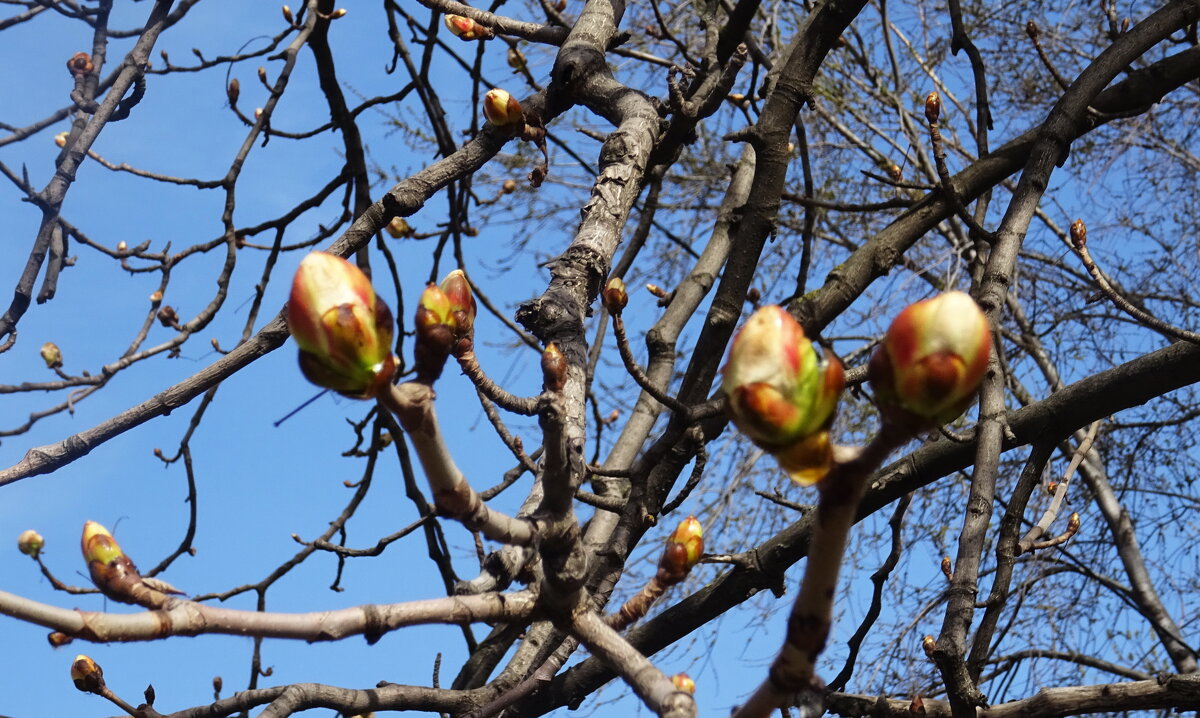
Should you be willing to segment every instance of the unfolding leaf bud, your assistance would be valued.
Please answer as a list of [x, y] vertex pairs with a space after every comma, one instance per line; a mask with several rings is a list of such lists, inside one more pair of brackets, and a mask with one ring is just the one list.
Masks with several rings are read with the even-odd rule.
[[520, 130], [525, 124], [524, 114], [520, 103], [505, 90], [494, 88], [486, 93], [483, 100], [483, 111], [487, 120], [496, 127], [514, 130]]
[[104, 526], [94, 521], [85, 521], [81, 542], [81, 547], [84, 558], [89, 564], [98, 563], [106, 565], [125, 556], [119, 545]]
[[928, 657], [932, 658], [936, 647], [936, 640], [930, 635], [926, 635], [922, 640], [922, 646], [925, 653]]
[[47, 634], [47, 639], [52, 648], [59, 648], [73, 642], [73, 638], [65, 633], [55, 631]]
[[437, 285], [430, 283], [420, 295], [415, 315], [415, 328], [417, 340], [414, 351], [417, 374], [420, 381], [431, 382], [440, 376], [447, 358], [458, 342], [457, 324], [450, 301], [445, 292]]
[[397, 361], [391, 350], [394, 328], [391, 311], [375, 293], [370, 281], [356, 266], [337, 256], [322, 252], [312, 252], [303, 259], [295, 275], [287, 308], [288, 326], [299, 347], [299, 361], [302, 372], [310, 382], [355, 398], [371, 398], [389, 385], [395, 372]]
[[286, 22], [291, 25], [294, 25], [294, 17], [292, 11], [288, 5], [284, 4], [281, 8], [282, 15]]
[[63, 359], [61, 351], [57, 345], [52, 342], [45, 342], [40, 349], [40, 355], [48, 369], [56, 369], [63, 366]]
[[235, 77], [229, 81], [227, 88], [227, 97], [230, 105], [235, 106], [240, 96], [240, 81]]
[[64, 131], [59, 133], [54, 136], [54, 141], [57, 146], [61, 148], [65, 147], [69, 133], [69, 132]]
[[1078, 512], [1073, 512], [1070, 516], [1068, 520], [1067, 532], [1072, 535], [1078, 532], [1081, 526], [1081, 519]]
[[667, 298], [669, 293], [665, 290], [657, 285], [652, 283], [647, 283], [645, 286], [646, 290], [659, 299], [663, 299]]
[[415, 232], [404, 217], [394, 217], [391, 221], [385, 228], [390, 236], [397, 239], [411, 237]]
[[829, 437], [829, 430], [844, 383], [842, 363], [827, 350], [822, 357], [794, 318], [780, 306], [772, 305], [756, 310], [734, 337], [724, 372], [722, 389], [727, 398], [727, 411], [738, 429], [758, 445], [775, 456], [781, 467], [800, 485], [811, 485], [826, 475], [832, 463], [832, 447]]
[[448, 14], [444, 18], [445, 23], [450, 32], [464, 41], [483, 40], [492, 39], [495, 33], [489, 28], [470, 18], [458, 15]]
[[696, 686], [694, 680], [686, 673], [678, 673], [671, 677], [672, 682], [678, 690], [691, 694], [695, 694]]
[[527, 65], [525, 55], [516, 47], [510, 47], [507, 53], [507, 64], [516, 71], [519, 72], [525, 69]]
[[927, 121], [931, 124], [936, 124], [939, 119], [941, 108], [940, 98], [937, 92], [935, 91], [929, 93], [925, 101], [924, 111]]
[[31, 557], [36, 558], [44, 546], [44, 538], [36, 531], [31, 529], [22, 532], [18, 538], [18, 547], [20, 552]]
[[1029, 20], [1026, 24], [1025, 29], [1028, 36], [1035, 41], [1040, 37], [1040, 28], [1033, 20]]
[[680, 523], [669, 537], [659, 564], [660, 576], [672, 584], [681, 581], [698, 562], [702, 555], [704, 547], [702, 526], [695, 516], [690, 516]]
[[1087, 240], [1087, 233], [1086, 226], [1082, 219], [1076, 219], [1070, 226], [1070, 237], [1072, 245], [1077, 249], [1083, 248], [1086, 244]]
[[448, 301], [450, 314], [454, 321], [454, 331], [456, 338], [460, 340], [470, 340], [473, 334], [473, 326], [476, 315], [476, 303], [468, 280], [464, 272], [460, 269], [456, 269], [448, 274], [443, 280], [440, 286]]
[[516, 191], [518, 185], [516, 181], [512, 179], [506, 179], [502, 185], [501, 190], [503, 194], [511, 194]]
[[962, 414], [971, 403], [986, 370], [991, 349], [991, 338], [988, 320], [973, 299], [964, 292], [953, 291], [910, 305], [897, 316], [870, 360], [868, 376], [886, 420], [913, 424], [913, 429], [920, 430], [949, 422]]
[[625, 307], [627, 306], [628, 298], [626, 287], [622, 279], [614, 276], [608, 280], [602, 292], [602, 301], [605, 308], [611, 315], [620, 315]]
[[545, 388], [552, 392], [561, 392], [565, 386], [567, 377], [567, 360], [556, 344], [552, 342], [543, 350], [541, 364]]
[[67, 66], [69, 71], [73, 77], [78, 77], [86, 75], [90, 73], [94, 70], [94, 65], [89, 54], [85, 52], [78, 52], [67, 61]]
[[99, 694], [104, 690], [105, 686], [102, 669], [94, 660], [84, 654], [79, 654], [75, 658], [71, 666], [70, 674], [76, 688], [83, 692]]

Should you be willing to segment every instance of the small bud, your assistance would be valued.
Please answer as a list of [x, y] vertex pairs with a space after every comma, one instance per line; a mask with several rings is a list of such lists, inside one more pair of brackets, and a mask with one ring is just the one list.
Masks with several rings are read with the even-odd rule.
[[665, 299], [668, 295], [667, 291], [655, 284], [651, 283], [647, 283], [645, 286], [646, 290], [659, 299]]
[[488, 91], [483, 100], [483, 111], [486, 118], [489, 122], [497, 127], [518, 130], [524, 126], [525, 122], [523, 110], [519, 102], [504, 90], [495, 88]]
[[746, 101], [746, 96], [741, 93], [732, 93], [727, 95], [726, 99], [735, 105], [740, 107], [745, 105]]
[[1060, 482], [1050, 481], [1045, 485], [1046, 493], [1052, 496], [1056, 494]]
[[1025, 29], [1028, 36], [1034, 41], [1038, 40], [1040, 34], [1040, 30], [1037, 24], [1033, 20], [1029, 20], [1026, 24]]
[[936, 91], [929, 93], [925, 101], [924, 111], [926, 119], [930, 124], [934, 124], [938, 123], [941, 109], [940, 97]]
[[260, 119], [264, 111], [262, 107], [256, 107], [253, 113], [253, 119], [256, 121]]
[[391, 384], [397, 361], [391, 350], [394, 326], [391, 310], [377, 297], [369, 279], [356, 266], [337, 256], [322, 252], [313, 252], [305, 257], [295, 275], [287, 308], [288, 326], [300, 349], [300, 368], [310, 382], [355, 398], [371, 398]]
[[756, 310], [734, 337], [724, 372], [722, 389], [727, 398], [727, 411], [738, 429], [758, 445], [774, 455], [782, 468], [798, 483], [808, 486], [824, 477], [832, 464], [832, 446], [829, 439], [829, 430], [844, 383], [842, 363], [827, 350], [822, 357], [794, 318], [780, 306], [772, 305]]
[[672, 682], [678, 690], [691, 694], [695, 694], [696, 686], [694, 681], [687, 673], [678, 673], [671, 677]]
[[479, 231], [478, 228], [472, 226], [469, 226], [461, 228], [462, 235], [469, 237], [475, 237], [479, 235]]
[[73, 77], [81, 77], [94, 71], [94, 65], [89, 54], [85, 52], [78, 52], [67, 61], [67, 66], [70, 73]]
[[56, 631], [48, 634], [47, 639], [52, 648], [59, 648], [73, 642], [73, 638], [65, 633]]
[[936, 647], [936, 640], [930, 635], [926, 635], [922, 640], [922, 646], [927, 657], [932, 658]]
[[390, 223], [385, 228], [390, 236], [396, 239], [410, 237], [415, 233], [405, 218], [399, 216], [392, 219]]
[[118, 252], [123, 252], [127, 250], [127, 243], [123, 240], [118, 242], [116, 248]]
[[1067, 532], [1072, 535], [1076, 534], [1081, 527], [1081, 519], [1078, 512], [1073, 512], [1068, 519], [1068, 523]]
[[235, 77], [229, 81], [227, 88], [227, 97], [230, 105], [235, 107], [240, 96], [240, 81]]
[[897, 316], [870, 360], [868, 374], [876, 395], [876, 402], [885, 412], [885, 419], [913, 424], [916, 431], [949, 422], [961, 415], [971, 403], [986, 370], [991, 349], [991, 336], [988, 320], [973, 299], [964, 292], [953, 291], [910, 305]]
[[704, 546], [702, 525], [695, 516], [690, 516], [677, 526], [668, 539], [659, 563], [658, 572], [659, 579], [668, 585], [672, 585], [683, 580], [691, 569], [698, 563], [703, 553]]
[[746, 297], [746, 301], [753, 305], [757, 305], [761, 299], [761, 292], [756, 288], [751, 287], [747, 292]]
[[903, 178], [903, 174], [902, 170], [899, 166], [895, 164], [891, 164], [888, 168], [888, 174], [890, 178], [894, 181], [899, 181]]
[[941, 561], [940, 567], [942, 572], [948, 581], [953, 581], [952, 562], [951, 557], [947, 555]]
[[1130, 17], [1125, 17], [1122, 21], [1120, 28], [1120, 33], [1123, 34], [1127, 33], [1131, 27], [1132, 22]]
[[20, 552], [33, 558], [37, 558], [44, 546], [44, 540], [42, 536], [34, 530], [30, 529], [22, 532], [18, 538], [18, 547]]
[[65, 147], [69, 134], [70, 133], [66, 131], [64, 131], [59, 133], [54, 136], [54, 141], [57, 146], [61, 148]]
[[48, 369], [56, 369], [63, 366], [63, 359], [61, 351], [57, 345], [52, 342], [45, 342], [40, 349], [40, 355]]
[[74, 660], [71, 667], [70, 674], [76, 688], [83, 692], [99, 694], [104, 690], [105, 686], [102, 669], [88, 656], [79, 653]]
[[223, 686], [223, 680], [221, 676], [218, 675], [213, 677], [212, 684], [214, 692], [214, 696], [219, 696]]
[[608, 280], [602, 292], [602, 301], [605, 308], [611, 315], [620, 315], [624, 308], [627, 306], [628, 298], [626, 287], [622, 279], [614, 276]]
[[1077, 219], [1070, 225], [1070, 237], [1072, 245], [1077, 249], [1085, 248], [1087, 241], [1087, 232], [1085, 224], [1082, 219]]
[[450, 32], [464, 41], [486, 40], [494, 38], [494, 32], [489, 28], [470, 18], [458, 15], [448, 14], [443, 19]]
[[288, 5], [284, 4], [281, 8], [282, 15], [286, 22], [290, 25], [294, 25], [294, 17], [292, 11]]
[[169, 305], [164, 305], [159, 310], [156, 315], [161, 325], [165, 327], [171, 327], [178, 325], [178, 316], [176, 310]]
[[565, 385], [567, 377], [567, 360], [556, 344], [552, 342], [543, 350], [541, 364], [545, 388], [552, 392], [561, 392]]
[[149, 299], [152, 304], [156, 304], [162, 301], [163, 297], [163, 294], [161, 290], [156, 290], [149, 295]]
[[329, 14], [329, 18], [331, 21], [334, 20], [339, 19], [347, 14], [347, 10], [344, 8], [339, 8]]
[[265, 67], [261, 66], [257, 68], [257, 73], [258, 77], [263, 84], [267, 83], [267, 72]]
[[516, 181], [512, 179], [506, 179], [502, 185], [501, 190], [503, 194], [511, 194], [516, 191], [518, 185]]
[[558, 0], [554, 7], [560, 13], [566, 10], [567, 6], [567, 0]]
[[510, 47], [507, 53], [507, 64], [517, 72], [525, 70], [527, 66], [526, 59], [523, 53], [516, 47]]

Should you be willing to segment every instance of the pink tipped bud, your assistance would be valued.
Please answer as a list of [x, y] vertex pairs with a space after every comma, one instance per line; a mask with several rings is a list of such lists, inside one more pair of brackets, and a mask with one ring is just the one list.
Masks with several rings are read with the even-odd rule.
[[605, 308], [611, 315], [619, 315], [627, 305], [628, 298], [626, 286], [621, 278], [614, 276], [608, 280], [602, 292], [602, 300]]
[[934, 124], [938, 122], [940, 115], [941, 107], [940, 98], [937, 92], [934, 91], [929, 93], [925, 101], [924, 111], [926, 119], [930, 124]]
[[46, 342], [40, 349], [40, 355], [48, 369], [56, 369], [62, 367], [63, 363], [63, 359], [61, 351], [57, 345], [52, 342]]
[[561, 392], [565, 386], [567, 377], [567, 361], [564, 355], [556, 344], [552, 342], [543, 351], [541, 363], [545, 388], [552, 392]]
[[507, 92], [501, 89], [492, 89], [487, 92], [483, 100], [483, 111], [487, 120], [497, 127], [518, 130], [525, 124], [524, 114], [520, 103]]
[[464, 41], [483, 40], [492, 39], [495, 33], [489, 28], [468, 17], [450, 14], [446, 14], [443, 19], [450, 32]]
[[36, 558], [44, 546], [44, 539], [37, 531], [30, 529], [21, 533], [18, 538], [18, 547], [20, 552], [31, 557]]
[[70, 674], [75, 687], [83, 692], [99, 694], [106, 688], [101, 667], [92, 659], [86, 655], [80, 654], [75, 657], [71, 667]]
[[896, 317], [870, 361], [869, 376], [880, 407], [897, 419], [926, 425], [931, 422], [936, 425], [947, 423], [962, 414], [971, 403], [986, 370], [991, 348], [991, 338], [988, 320], [973, 299], [963, 292], [953, 291], [910, 305]]
[[771, 305], [755, 311], [733, 338], [722, 387], [730, 416], [739, 429], [757, 444], [772, 454], [795, 481], [806, 486], [823, 478], [832, 463], [832, 450], [828, 433], [844, 383], [844, 374], [841, 362], [829, 352], [822, 358], [794, 318], [779, 306]]
[[373, 397], [390, 383], [396, 367], [396, 360], [392, 354], [393, 322], [390, 310], [375, 294], [369, 279], [354, 265], [339, 257], [324, 252], [313, 252], [304, 258], [295, 276], [287, 309], [289, 328], [300, 349], [300, 367], [311, 383], [357, 398]]
[[460, 269], [456, 269], [448, 274], [441, 283], [440, 288], [448, 300], [450, 314], [454, 319], [456, 335], [460, 337], [469, 337], [473, 329], [473, 325], [476, 314], [476, 305], [469, 282], [464, 272]]
[[695, 694], [696, 686], [694, 681], [687, 673], [679, 673], [672, 676], [671, 680], [678, 690], [691, 694]]

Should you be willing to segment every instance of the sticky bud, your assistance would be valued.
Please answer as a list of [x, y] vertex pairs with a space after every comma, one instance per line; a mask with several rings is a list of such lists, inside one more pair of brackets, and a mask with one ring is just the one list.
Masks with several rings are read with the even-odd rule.
[[294, 25], [294, 17], [292, 11], [289, 6], [285, 4], [286, 5], [282, 5], [281, 10], [283, 17], [289, 25]]
[[516, 181], [512, 179], [506, 179], [502, 185], [501, 190], [503, 194], [511, 194], [516, 191], [518, 186]]
[[679, 673], [672, 676], [672, 682], [678, 690], [691, 694], [695, 694], [696, 686], [694, 681], [687, 673]]
[[47, 639], [52, 648], [56, 649], [69, 644], [74, 641], [72, 637], [62, 632], [55, 631], [48, 634]]
[[953, 580], [952, 563], [950, 556], [946, 555], [941, 561], [940, 567], [943, 574], [944, 574], [948, 581]]
[[895, 164], [891, 164], [888, 168], [888, 174], [890, 178], [894, 181], [899, 181], [903, 178], [903, 173], [900, 167]]
[[227, 87], [227, 97], [230, 105], [235, 106], [240, 96], [240, 81], [235, 77], [230, 80]]
[[178, 321], [178, 316], [176, 310], [169, 305], [164, 305], [157, 313], [157, 317], [161, 325], [165, 327], [171, 327], [177, 325]]
[[483, 100], [483, 111], [487, 120], [496, 127], [517, 130], [523, 127], [525, 123], [523, 110], [519, 102], [505, 90], [494, 88], [486, 93]]
[[453, 319], [453, 329], [455, 337], [458, 341], [451, 352], [457, 355], [471, 348], [470, 344], [473, 336], [473, 326], [476, 315], [476, 303], [468, 280], [464, 272], [460, 269], [456, 269], [448, 274], [441, 283], [440, 288], [448, 300], [450, 315]]
[[54, 136], [54, 141], [57, 146], [61, 148], [65, 147], [69, 133], [65, 131], [59, 133]]
[[22, 532], [18, 538], [18, 548], [20, 552], [33, 558], [37, 558], [44, 546], [44, 540], [42, 536], [34, 530], [30, 529]]
[[1068, 519], [1068, 523], [1067, 532], [1072, 535], [1078, 532], [1081, 527], [1081, 520], [1080, 516], [1077, 512], [1073, 512]]
[[1073, 248], [1080, 249], [1086, 246], [1087, 240], [1087, 232], [1085, 224], [1082, 219], [1077, 219], [1070, 225], [1070, 237]]
[[844, 372], [841, 362], [829, 352], [818, 352], [794, 318], [778, 305], [771, 305], [756, 310], [733, 338], [721, 388], [727, 399], [727, 411], [739, 430], [758, 445], [776, 457], [781, 467], [800, 485], [809, 485], [824, 478], [832, 464], [832, 447], [829, 437], [829, 430], [844, 383]]
[[1046, 491], [1049, 495], [1053, 496], [1057, 491], [1060, 482], [1053, 481], [1049, 481], [1045, 486]]
[[938, 123], [941, 109], [940, 97], [936, 91], [929, 93], [925, 101], [924, 113], [927, 120], [930, 124], [934, 124]]
[[971, 403], [986, 370], [991, 350], [991, 334], [988, 320], [973, 299], [964, 292], [954, 291], [912, 304], [897, 315], [870, 361], [867, 373], [885, 420], [907, 424], [917, 432], [947, 423], [962, 414]]
[[450, 32], [464, 41], [486, 40], [494, 38], [494, 31], [471, 18], [458, 15], [448, 14], [443, 19]]
[[929, 658], [932, 658], [936, 647], [936, 640], [930, 635], [926, 635], [922, 640], [922, 646], [925, 653]]
[[40, 349], [40, 355], [48, 369], [56, 369], [63, 366], [63, 359], [61, 351], [57, 345], [52, 342], [45, 342]]
[[567, 375], [567, 360], [556, 344], [552, 342], [543, 350], [541, 364], [545, 388], [552, 392], [561, 392], [565, 386]]
[[746, 297], [746, 301], [753, 305], [757, 305], [761, 299], [761, 292], [756, 288], [750, 288], [747, 292]]
[[94, 70], [94, 65], [88, 53], [84, 52], [78, 52], [67, 61], [67, 66], [69, 71], [73, 77], [78, 77], [86, 75], [90, 73]]
[[614, 276], [608, 280], [602, 292], [602, 301], [605, 308], [612, 316], [620, 315], [625, 307], [627, 306], [628, 298], [626, 287], [622, 279]]
[[680, 523], [668, 538], [659, 563], [658, 572], [659, 580], [668, 585], [673, 585], [683, 580], [700, 559], [703, 554], [704, 547], [702, 526], [695, 516], [690, 516]]
[[79, 654], [75, 658], [71, 666], [70, 674], [76, 688], [83, 692], [99, 694], [105, 689], [105, 683], [103, 677], [103, 672], [99, 665], [92, 659], [84, 654]]

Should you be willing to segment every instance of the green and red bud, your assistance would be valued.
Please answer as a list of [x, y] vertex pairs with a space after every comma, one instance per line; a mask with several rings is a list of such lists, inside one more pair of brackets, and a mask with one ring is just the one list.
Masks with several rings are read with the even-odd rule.
[[44, 547], [44, 538], [36, 531], [31, 529], [22, 532], [18, 538], [18, 548], [21, 553], [31, 557], [36, 558]]
[[78, 690], [89, 693], [100, 694], [105, 688], [102, 669], [94, 660], [83, 654], [78, 654], [71, 665], [70, 673], [73, 683]]
[[516, 131], [522, 129], [525, 123], [524, 113], [520, 103], [505, 90], [494, 88], [487, 92], [483, 100], [483, 111], [486, 118], [489, 122], [497, 127], [510, 129]]
[[628, 301], [626, 286], [621, 278], [613, 276], [608, 280], [602, 292], [602, 301], [605, 308], [610, 314], [615, 316], [621, 314]]
[[464, 272], [460, 269], [456, 269], [448, 274], [443, 280], [440, 286], [449, 303], [450, 314], [454, 320], [456, 336], [460, 339], [472, 337], [474, 320], [476, 315], [476, 303], [474, 299], [470, 284]]
[[287, 309], [289, 328], [300, 349], [300, 368], [310, 382], [355, 398], [371, 398], [390, 385], [396, 367], [396, 359], [392, 353], [393, 321], [390, 309], [375, 293], [370, 281], [356, 266], [337, 256], [322, 252], [313, 252], [304, 258], [295, 276]]
[[442, 287], [431, 283], [423, 291], [419, 299], [414, 321], [417, 340], [414, 351], [418, 381], [431, 382], [440, 376], [447, 358], [457, 345], [460, 335], [457, 317], [466, 313], [461, 309], [457, 310]]
[[678, 690], [691, 694], [695, 694], [696, 685], [693, 679], [686, 673], [678, 673], [671, 677], [672, 682]]
[[886, 420], [910, 422], [917, 430], [947, 423], [962, 414], [974, 399], [976, 391], [986, 371], [991, 349], [991, 334], [988, 320], [973, 299], [964, 292], [954, 291], [910, 305], [896, 317], [868, 364], [870, 381]]
[[450, 32], [464, 41], [486, 40], [494, 38], [494, 32], [489, 28], [468, 17], [451, 14], [447, 14], [444, 18], [445, 23]]
[[683, 580], [698, 562], [703, 554], [704, 546], [702, 525], [695, 516], [690, 516], [680, 523], [668, 538], [658, 566], [658, 579], [665, 585], [673, 585]]
[[925, 101], [924, 110], [925, 117], [930, 124], [936, 124], [939, 120], [941, 108], [940, 95], [935, 91], [929, 93]]
[[829, 437], [829, 430], [844, 383], [844, 372], [840, 361], [827, 350], [822, 358], [799, 324], [782, 307], [771, 305], [754, 312], [733, 339], [722, 386], [730, 416], [742, 433], [770, 453], [798, 484], [809, 485], [823, 478], [832, 464], [832, 447]]
[[561, 392], [565, 386], [567, 377], [567, 361], [564, 355], [556, 344], [552, 342], [543, 350], [541, 361], [545, 389], [552, 392]]

